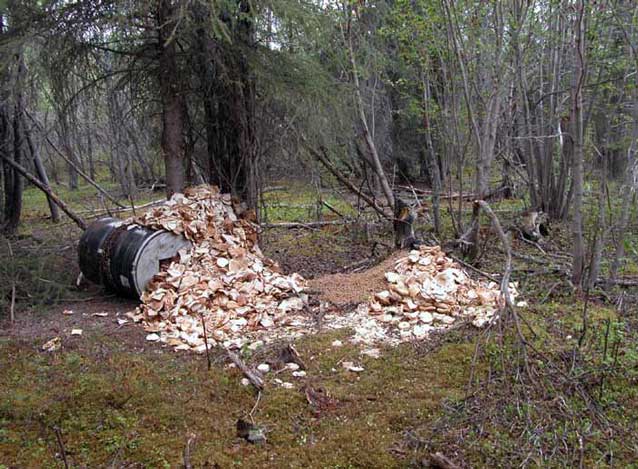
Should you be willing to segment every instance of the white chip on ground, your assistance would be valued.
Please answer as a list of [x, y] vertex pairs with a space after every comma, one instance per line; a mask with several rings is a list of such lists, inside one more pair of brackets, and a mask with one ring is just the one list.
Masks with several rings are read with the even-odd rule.
[[376, 348], [368, 348], [370, 349], [365, 349], [360, 352], [362, 355], [366, 355], [376, 359], [380, 357], [380, 349]]
[[298, 371], [296, 371], [292, 372], [292, 375], [299, 378], [304, 377], [306, 376], [306, 372], [302, 370]]
[[290, 389], [294, 388], [294, 385], [292, 383], [288, 382], [283, 382], [281, 385], [282, 387], [286, 389]]
[[151, 333], [146, 336], [146, 340], [149, 341], [153, 342], [161, 340], [159, 335], [155, 333]]
[[61, 339], [60, 337], [56, 337], [52, 339], [43, 344], [41, 348], [43, 351], [50, 352], [54, 352], [60, 349], [61, 347]]
[[290, 363], [286, 363], [286, 368], [290, 370], [295, 371], [299, 369], [300, 367], [297, 363], [289, 362]]
[[241, 384], [244, 386], [246, 386], [250, 385], [250, 380], [246, 378], [242, 378], [241, 380]]
[[264, 343], [262, 340], [258, 340], [248, 345], [248, 349], [253, 351], [260, 347], [264, 345]]
[[96, 313], [93, 313], [92, 316], [103, 317], [107, 317], [108, 315], [108, 313], [106, 312], [100, 312]]
[[261, 372], [266, 373], [270, 371], [270, 365], [266, 363], [263, 363], [257, 366], [257, 370]]
[[341, 366], [349, 371], [355, 372], [359, 372], [364, 371], [364, 368], [360, 366], [355, 365], [353, 362], [348, 361], [344, 361]]
[[118, 317], [117, 322], [117, 324], [121, 326], [128, 323], [129, 321], [125, 319], [119, 319]]
[[331, 347], [341, 347], [343, 346], [343, 342], [340, 340], [334, 340], [331, 345], [333, 346]]
[[66, 309], [62, 311], [62, 314], [65, 315], [73, 315], [74, 313], [74, 311], [69, 309]]
[[71, 335], [78, 336], [82, 335], [83, 334], [83, 330], [81, 329], [72, 329], [71, 331]]

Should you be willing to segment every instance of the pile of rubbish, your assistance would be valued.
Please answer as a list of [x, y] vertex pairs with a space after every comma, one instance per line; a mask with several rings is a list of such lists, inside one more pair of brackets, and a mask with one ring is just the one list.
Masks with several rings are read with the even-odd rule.
[[[128, 221], [154, 229], [162, 229], [186, 237], [192, 244], [192, 249], [182, 249], [153, 279], [141, 298], [142, 304], [128, 315], [135, 321], [143, 323], [149, 341], [161, 342], [180, 350], [204, 351], [217, 345], [233, 348], [301, 336], [315, 329], [315, 317], [320, 317], [323, 329], [351, 328], [354, 332], [352, 342], [368, 344], [384, 343], [389, 344], [424, 339], [434, 331], [447, 329], [460, 319], [480, 327], [492, 320], [503, 301], [498, 285], [474, 280], [438, 247], [423, 246], [374, 269], [376, 282], [386, 287], [348, 313], [323, 302], [313, 316], [304, 291], [306, 281], [299, 274], [283, 275], [275, 262], [263, 255], [257, 243], [257, 226], [235, 215], [230, 196], [211, 186], [199, 186], [174, 195], [168, 202]], [[510, 284], [510, 294], [516, 298], [516, 285]], [[331, 288], [342, 289], [347, 286], [342, 281]]]
[[156, 275], [141, 298], [142, 303], [130, 316], [134, 321], [143, 323], [148, 334], [146, 340], [163, 342], [179, 350], [191, 350], [202, 352], [218, 344], [228, 347], [238, 347], [244, 344], [254, 331], [273, 331], [272, 338], [277, 338], [276, 327], [285, 326], [295, 319], [291, 313], [302, 311], [306, 297], [301, 293], [306, 282], [299, 274], [281, 275], [276, 263], [263, 255], [258, 246], [256, 226], [250, 222], [236, 217], [229, 194], [220, 194], [216, 187], [199, 186], [185, 190], [185, 194], [176, 194], [164, 204], [130, 221], [150, 228], [166, 230], [185, 237], [192, 242], [192, 249], [180, 250], [175, 258]]
[[[377, 292], [372, 300], [360, 304], [355, 311], [344, 317], [326, 317], [327, 322], [337, 327], [351, 327], [356, 331], [352, 341], [370, 344], [379, 341], [394, 343], [425, 338], [433, 331], [446, 329], [459, 320], [470, 321], [477, 327], [482, 327], [493, 319], [503, 302], [499, 286], [493, 282], [487, 283], [474, 280], [467, 275], [456, 262], [446, 256], [439, 246], [422, 246], [417, 250], [411, 250], [407, 256], [397, 259], [392, 270], [385, 272], [385, 278], [387, 289]], [[510, 293], [513, 298], [517, 297], [516, 284], [510, 284]]]

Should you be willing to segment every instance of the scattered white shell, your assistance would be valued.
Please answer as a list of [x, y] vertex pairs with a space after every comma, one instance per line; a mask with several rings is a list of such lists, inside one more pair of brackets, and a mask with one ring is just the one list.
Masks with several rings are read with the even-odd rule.
[[333, 346], [331, 347], [341, 347], [343, 346], [343, 342], [340, 340], [334, 340], [331, 345]]
[[300, 378], [306, 376], [306, 371], [300, 370], [301, 371], [296, 371], [292, 372], [292, 376]]
[[380, 357], [381, 353], [380, 354], [380, 349], [376, 348], [368, 348], [370, 349], [365, 349], [360, 352], [362, 355], [366, 355], [376, 359]]
[[286, 368], [289, 370], [295, 371], [299, 369], [300, 367], [297, 363], [289, 362], [290, 363], [286, 363]]
[[270, 365], [266, 363], [263, 363], [257, 366], [257, 370], [261, 372], [266, 373], [270, 371]]
[[355, 365], [353, 362], [348, 361], [344, 361], [343, 363], [342, 361], [342, 367], [352, 372], [360, 372], [364, 371], [364, 368], [360, 366]]
[[42, 345], [41, 350], [47, 352], [53, 352], [58, 351], [61, 347], [61, 338], [59, 337], [55, 337]]
[[260, 347], [264, 345], [264, 343], [262, 340], [258, 340], [248, 345], [248, 349], [253, 351]]
[[398, 274], [394, 272], [386, 272], [385, 275], [386, 280], [391, 283], [396, 283], [398, 282], [400, 278], [399, 274]]
[[79, 336], [83, 334], [83, 330], [81, 329], [72, 329], [71, 331], [71, 335], [75, 336]]
[[148, 341], [155, 342], [160, 340], [160, 336], [159, 335], [155, 333], [151, 333], [146, 336], [146, 340]]

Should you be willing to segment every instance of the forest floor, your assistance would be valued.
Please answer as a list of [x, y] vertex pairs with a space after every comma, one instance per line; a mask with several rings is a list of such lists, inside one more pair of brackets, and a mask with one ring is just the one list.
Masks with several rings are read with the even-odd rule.
[[[53, 227], [46, 221], [44, 198], [28, 192], [24, 229], [1, 250], [0, 282], [16, 286], [15, 321], [0, 315], [0, 467], [183, 467], [188, 460], [195, 467], [251, 467], [374, 468], [435, 466], [438, 452], [460, 467], [638, 467], [638, 324], [636, 289], [575, 296], [559, 272], [553, 271], [551, 261], [569, 250], [568, 229], [555, 225], [543, 255], [534, 247], [515, 240], [514, 252], [541, 260], [537, 264], [515, 260], [513, 276], [528, 306], [483, 330], [462, 326], [419, 342], [381, 348], [380, 358], [360, 354], [360, 347], [349, 343], [347, 330], [310, 334], [294, 342], [306, 365], [307, 376], [299, 380], [283, 372], [279, 377], [296, 385], [293, 390], [268, 385], [259, 397], [252, 387], [241, 385], [242, 374], [215, 351], [210, 371], [205, 356], [178, 352], [146, 341], [142, 327], [120, 321], [137, 303], [107, 295], [95, 286], [74, 287], [78, 271], [75, 247], [80, 232], [71, 224]], [[288, 272], [296, 271], [313, 280], [312, 288], [324, 287], [343, 300], [345, 313], [366, 290], [366, 270], [391, 253], [382, 244], [391, 242], [387, 230], [364, 228], [360, 224], [309, 229], [270, 228], [262, 234], [261, 248]], [[268, 210], [269, 223], [312, 220], [312, 195], [296, 189], [275, 191]], [[485, 253], [479, 269], [499, 276], [504, 258], [485, 220]], [[255, 446], [236, 436], [236, 420], [251, 417], [266, 431], [267, 443]], [[244, 359], [253, 366], [275, 358], [284, 344], [274, 344], [244, 353]], [[73, 207], [86, 210], [100, 208], [94, 198], [73, 194]], [[493, 204], [506, 221], [519, 206], [509, 200]], [[40, 351], [43, 343], [60, 336], [62, 348], [53, 354]], [[331, 207], [350, 215], [351, 206], [342, 200], [330, 200]], [[364, 370], [356, 374], [340, 365], [346, 360], [360, 364]], [[3, 312], [10, 309], [6, 287], [0, 300]], [[148, 193], [136, 205], [162, 196]], [[637, 268], [631, 263], [623, 274], [633, 276]], [[82, 329], [82, 335], [71, 335], [73, 329]], [[452, 230], [447, 218], [444, 230]], [[419, 227], [428, 236], [426, 224]]]

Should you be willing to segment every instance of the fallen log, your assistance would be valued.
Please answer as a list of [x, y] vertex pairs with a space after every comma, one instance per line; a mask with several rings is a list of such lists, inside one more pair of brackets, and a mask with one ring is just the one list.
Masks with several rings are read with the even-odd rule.
[[67, 204], [62, 201], [52, 190], [38, 179], [32, 175], [22, 166], [6, 156], [2, 153], [0, 153], [0, 158], [11, 166], [30, 182], [44, 192], [50, 200], [51, 200], [75, 222], [82, 230], [86, 229], [87, 225], [85, 221], [69, 208]]
[[333, 225], [342, 225], [353, 224], [357, 221], [343, 220], [334, 220], [332, 221], [326, 221], [304, 222], [283, 222], [260, 224], [261, 228], [265, 229], [276, 228], [307, 228], [312, 229], [317, 227]]

